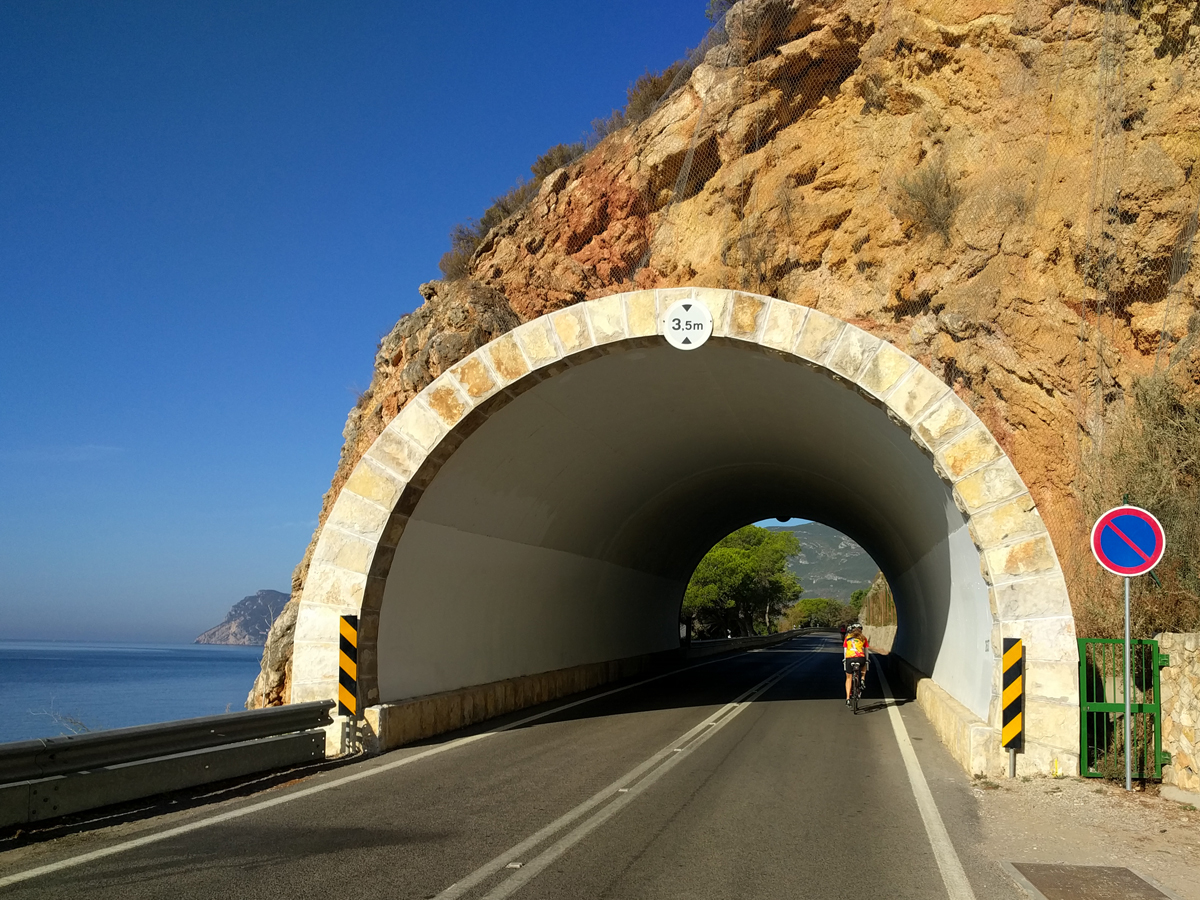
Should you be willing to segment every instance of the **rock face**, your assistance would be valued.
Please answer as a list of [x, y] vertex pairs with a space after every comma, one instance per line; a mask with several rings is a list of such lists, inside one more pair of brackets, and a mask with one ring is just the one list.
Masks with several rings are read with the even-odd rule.
[[199, 636], [194, 643], [201, 644], [264, 646], [273, 623], [288, 601], [290, 595], [270, 590], [262, 590], [246, 597], [233, 606], [222, 623]]
[[[636, 287], [705, 286], [748, 289], [821, 310], [892, 342], [937, 373], [976, 411], [1014, 461], [1038, 503], [1070, 580], [1089, 563], [1079, 485], [1087, 473], [1082, 461], [1135, 377], [1168, 365], [1200, 384], [1195, 335], [1200, 332], [1200, 280], [1190, 262], [1200, 201], [1200, 0], [1168, 0], [1126, 16], [1068, 0], [740, 0], [727, 17], [725, 39], [708, 42], [686, 81], [643, 122], [614, 133], [579, 161], [548, 176], [530, 205], [492, 230], [471, 260], [469, 280], [422, 286], [425, 306], [401, 321], [380, 347], [374, 381], [348, 419], [342, 458], [322, 508], [322, 523], [354, 463], [399, 407], [449, 364], [513, 325], [587, 298]], [[293, 580], [293, 597], [303, 591], [307, 554]]]

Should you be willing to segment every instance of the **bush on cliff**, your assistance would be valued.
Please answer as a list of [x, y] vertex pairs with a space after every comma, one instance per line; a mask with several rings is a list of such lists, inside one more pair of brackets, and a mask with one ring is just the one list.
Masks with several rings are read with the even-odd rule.
[[531, 167], [532, 179], [520, 182], [504, 194], [495, 198], [482, 217], [455, 225], [450, 232], [451, 249], [439, 260], [439, 267], [446, 279], [455, 280], [467, 276], [471, 257], [490, 230], [527, 205], [537, 193], [543, 181], [549, 174], [579, 158], [587, 149], [582, 141], [571, 144], [557, 144], [538, 157]]
[[925, 231], [939, 234], [948, 244], [954, 216], [962, 199], [961, 191], [950, 174], [944, 158], [938, 156], [931, 159], [910, 175], [900, 179], [899, 184], [902, 194], [902, 210]]

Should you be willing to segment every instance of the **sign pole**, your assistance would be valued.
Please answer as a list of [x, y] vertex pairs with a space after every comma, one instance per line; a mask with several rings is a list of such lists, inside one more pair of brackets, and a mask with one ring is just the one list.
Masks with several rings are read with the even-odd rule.
[[1124, 578], [1125, 584], [1125, 645], [1124, 649], [1125, 657], [1125, 683], [1124, 687], [1125, 701], [1125, 715], [1124, 719], [1125, 737], [1125, 786], [1127, 791], [1132, 791], [1131, 772], [1131, 684], [1130, 669], [1131, 659], [1130, 636], [1130, 577]]
[[1108, 511], [1097, 520], [1091, 532], [1091, 549], [1102, 567], [1113, 573], [1125, 577], [1124, 695], [1125, 786], [1127, 791], [1132, 791], [1132, 707], [1130, 585], [1130, 577], [1149, 573], [1157, 565], [1165, 552], [1166, 540], [1162, 525], [1153, 514], [1141, 508], [1125, 505]]

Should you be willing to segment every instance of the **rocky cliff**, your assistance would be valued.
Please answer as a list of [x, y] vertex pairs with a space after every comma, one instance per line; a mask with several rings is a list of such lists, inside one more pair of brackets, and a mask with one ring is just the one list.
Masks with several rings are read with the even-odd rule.
[[[1200, 8], [1197, 0], [1101, 5], [1063, 0], [740, 0], [649, 118], [613, 133], [581, 159], [547, 177], [533, 201], [491, 231], [472, 257], [467, 279], [422, 286], [425, 306], [399, 323], [377, 354], [375, 380], [348, 419], [342, 458], [322, 507], [322, 522], [359, 455], [408, 398], [455, 360], [514, 324], [591, 297], [631, 287], [701, 285], [752, 290], [822, 310], [889, 340], [940, 374], [976, 411], [1018, 465], [1050, 529], [1070, 579], [1083, 568], [1082, 462], [1135, 376], [1170, 366], [1192, 384], [1200, 382], [1194, 336], [1200, 329], [1200, 281], [1190, 263], [1200, 191]], [[277, 683], [289, 639], [281, 638], [273, 656]], [[302, 592], [307, 556], [293, 579], [294, 597]]]
[[271, 590], [260, 590], [235, 604], [225, 618], [222, 623], [200, 635], [193, 643], [206, 644], [264, 646], [271, 627], [289, 599], [289, 595]]

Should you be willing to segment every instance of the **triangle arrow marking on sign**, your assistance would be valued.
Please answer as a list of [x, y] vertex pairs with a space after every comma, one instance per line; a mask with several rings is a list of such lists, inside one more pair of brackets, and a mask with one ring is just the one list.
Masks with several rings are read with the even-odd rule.
[[683, 304], [683, 308], [686, 312], [690, 312], [691, 306], [691, 304]]
[[690, 338], [685, 337], [682, 341], [683, 344], [691, 344]]

